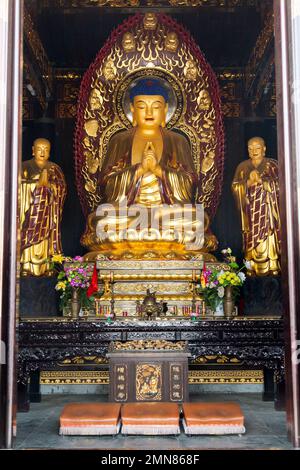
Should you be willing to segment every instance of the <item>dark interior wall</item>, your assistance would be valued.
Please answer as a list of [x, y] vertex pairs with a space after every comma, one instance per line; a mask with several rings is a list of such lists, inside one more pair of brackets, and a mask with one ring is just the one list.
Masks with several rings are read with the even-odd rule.
[[[94, 59], [96, 55], [114, 29], [131, 15], [124, 14], [111, 10], [110, 14], [96, 9], [86, 8], [77, 13], [75, 9], [70, 13], [50, 8], [41, 12], [38, 18], [37, 25], [38, 31], [50, 61], [60, 68], [76, 68], [85, 70]], [[171, 17], [188, 30], [205, 55], [208, 62], [214, 67], [238, 67], [246, 65], [251, 52], [262, 26], [261, 17], [255, 8], [245, 7], [229, 10], [220, 8], [194, 9], [188, 13], [183, 8], [182, 13], [170, 13]]]
[[224, 123], [225, 133], [225, 153], [224, 172], [223, 187], [218, 208], [214, 219], [212, 223], [212, 228], [219, 241], [219, 246], [218, 253], [225, 248], [230, 247], [236, 255], [241, 256], [242, 242], [241, 236], [239, 216], [231, 190], [231, 185], [236, 166], [243, 160], [245, 155], [244, 148], [244, 128], [243, 123], [238, 119], [226, 119]]
[[68, 192], [63, 213], [62, 236], [62, 245], [65, 254], [72, 257], [83, 254], [87, 251], [80, 245], [80, 238], [84, 231], [85, 225], [85, 220], [78, 197], [75, 181], [75, 170], [73, 144], [73, 136], [75, 128], [75, 122], [72, 120], [65, 119], [57, 121], [57, 136], [61, 153], [61, 167], [65, 175], [68, 188]]

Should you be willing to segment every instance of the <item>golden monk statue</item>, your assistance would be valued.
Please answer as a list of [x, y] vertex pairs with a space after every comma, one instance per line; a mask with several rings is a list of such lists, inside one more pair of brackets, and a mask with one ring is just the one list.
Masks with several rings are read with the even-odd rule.
[[38, 276], [50, 274], [48, 258], [52, 255], [62, 253], [60, 227], [63, 206], [66, 194], [66, 185], [64, 176], [59, 166], [54, 163], [48, 161], [50, 154], [50, 143], [47, 139], [39, 138], [34, 141], [32, 149], [33, 155], [33, 159], [23, 162], [22, 167], [21, 198], [20, 223], [21, 223], [21, 274]]
[[232, 186], [233, 191], [241, 216], [245, 259], [251, 263], [251, 269], [247, 270], [249, 275], [278, 275], [280, 271], [280, 225], [279, 202], [278, 167], [276, 160], [265, 157], [266, 149], [264, 140], [260, 137], [253, 137], [248, 142], [248, 150], [250, 159], [240, 163], [236, 170]]
[[[150, 209], [155, 208], [159, 209], [154, 217], [157, 229], [151, 229], [150, 234], [147, 227], [148, 238], [136, 238], [136, 231], [132, 231], [134, 240], [150, 240], [190, 242], [189, 236], [199, 236], [193, 247], [200, 252], [205, 243], [204, 251], [213, 251], [216, 247], [216, 240], [213, 234], [208, 234], [208, 217], [201, 214], [196, 213], [195, 196], [198, 180], [188, 141], [181, 135], [165, 128], [168, 105], [168, 92], [159, 79], [148, 79], [140, 79], [130, 92], [131, 109], [133, 120], [133, 128], [116, 134], [111, 139], [99, 178], [100, 192], [104, 197], [105, 211], [91, 214], [89, 218], [87, 231], [82, 240], [83, 244], [93, 249], [89, 234], [95, 231], [95, 227], [98, 223], [96, 231], [99, 237], [99, 227], [103, 227], [108, 224], [116, 227], [116, 233], [111, 236], [110, 241], [119, 243], [122, 239], [120, 235], [122, 229], [128, 229], [135, 218], [121, 212], [120, 205], [125, 202], [128, 207], [137, 206]], [[180, 239], [176, 238], [178, 234], [183, 228], [186, 234]], [[204, 223], [206, 231], [206, 237], [204, 241]], [[178, 233], [173, 235], [179, 226]], [[107, 218], [102, 218], [105, 212]], [[183, 218], [183, 214], [188, 217]]]

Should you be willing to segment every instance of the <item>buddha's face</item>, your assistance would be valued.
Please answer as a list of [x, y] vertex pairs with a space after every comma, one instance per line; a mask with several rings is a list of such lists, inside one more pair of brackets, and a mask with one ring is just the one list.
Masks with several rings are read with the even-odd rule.
[[32, 153], [34, 157], [36, 163], [39, 168], [43, 168], [46, 164], [49, 158], [50, 154], [50, 146], [51, 148], [50, 142], [46, 139], [36, 139], [34, 142], [32, 149]]
[[266, 152], [266, 148], [264, 140], [261, 138], [253, 138], [248, 141], [248, 148], [249, 156], [251, 160], [259, 160], [263, 158], [264, 158]]
[[166, 119], [167, 111], [167, 105], [164, 98], [159, 95], [139, 95], [134, 97], [133, 105], [131, 105], [131, 110], [133, 115], [133, 119], [137, 126], [146, 129], [157, 128], [165, 123]]

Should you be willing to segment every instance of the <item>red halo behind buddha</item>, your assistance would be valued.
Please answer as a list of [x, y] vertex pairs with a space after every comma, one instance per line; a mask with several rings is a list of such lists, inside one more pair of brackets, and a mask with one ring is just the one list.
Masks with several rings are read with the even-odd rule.
[[172, 101], [168, 118], [167, 127], [186, 136], [190, 143], [193, 157], [199, 180], [197, 202], [202, 202], [211, 220], [216, 210], [222, 189], [224, 154], [224, 135], [219, 88], [216, 76], [189, 32], [170, 17], [162, 14], [151, 16], [136, 14], [123, 22], [111, 35], [83, 77], [79, 96], [75, 137], [75, 163], [77, 188], [83, 210], [86, 216], [96, 208], [102, 199], [97, 183], [103, 160], [110, 138], [118, 131], [127, 129], [132, 125], [129, 118], [127, 105], [130, 87], [134, 81], [142, 77], [157, 78], [165, 82], [172, 91], [169, 95]]

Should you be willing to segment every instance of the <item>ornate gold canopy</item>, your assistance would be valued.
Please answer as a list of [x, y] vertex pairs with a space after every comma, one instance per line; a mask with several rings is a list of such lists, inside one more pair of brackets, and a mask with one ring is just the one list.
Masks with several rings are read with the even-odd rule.
[[203, 203], [210, 217], [214, 215], [220, 194], [223, 174], [224, 138], [219, 91], [217, 80], [212, 70], [198, 47], [187, 31], [170, 17], [162, 14], [147, 13], [144, 15], [136, 14], [125, 21], [113, 32], [87, 71], [82, 81], [79, 99], [75, 140], [75, 155], [77, 186], [83, 209], [86, 215], [95, 209], [100, 202], [102, 197], [98, 189], [98, 176], [110, 138], [117, 132], [131, 127], [129, 108], [129, 91], [139, 77], [158, 77], [168, 86], [170, 98], [167, 127], [172, 129], [186, 136], [190, 143], [193, 157], [199, 178], [197, 201]]

